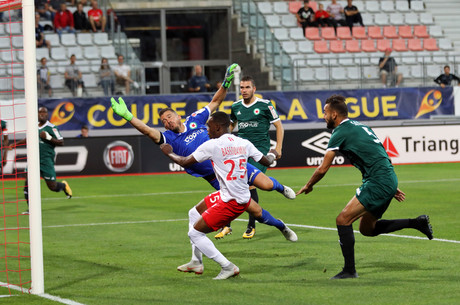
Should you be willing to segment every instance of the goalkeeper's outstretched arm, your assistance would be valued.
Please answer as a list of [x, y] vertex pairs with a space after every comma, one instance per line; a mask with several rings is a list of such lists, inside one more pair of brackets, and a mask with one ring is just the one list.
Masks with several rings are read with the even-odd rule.
[[162, 136], [159, 130], [148, 126], [140, 120], [134, 117], [127, 107], [124, 101], [120, 96], [118, 99], [118, 103], [112, 96], [111, 101], [111, 106], [115, 113], [119, 115], [125, 119], [130, 122], [130, 124], [140, 132], [145, 135], [152, 139], [155, 143], [159, 143]]
[[228, 88], [229, 88], [234, 78], [234, 74], [236, 70], [240, 70], [238, 64], [234, 63], [227, 68], [221, 88], [215, 93], [212, 100], [208, 105], [209, 108], [211, 113], [215, 111], [220, 105], [226, 96]]

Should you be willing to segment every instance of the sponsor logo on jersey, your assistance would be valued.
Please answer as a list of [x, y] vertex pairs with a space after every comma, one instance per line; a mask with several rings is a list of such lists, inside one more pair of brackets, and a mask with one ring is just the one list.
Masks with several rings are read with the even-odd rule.
[[239, 130], [240, 129], [242, 129], [250, 127], [258, 127], [258, 122], [256, 121], [251, 121], [247, 122], [242, 122], [238, 123]]
[[272, 115], [272, 117], [276, 119], [277, 117], [278, 119], [278, 115], [276, 111], [273, 106], [268, 106], [269, 109]]
[[384, 148], [389, 157], [399, 157], [399, 154], [391, 140], [387, 135], [383, 143]]
[[193, 122], [189, 124], [189, 128], [192, 129], [196, 129], [198, 127], [197, 123]]
[[114, 141], [107, 145], [104, 151], [103, 157], [106, 167], [110, 170], [114, 172], [123, 172], [127, 170], [132, 166], [134, 159], [134, 153], [132, 147], [127, 143], [123, 141]]
[[184, 141], [186, 144], [187, 145], [194, 141], [196, 137], [202, 133], [205, 132], [205, 129], [200, 129], [196, 131], [195, 131], [191, 134], [187, 136], [184, 140]]
[[260, 113], [260, 109], [256, 108], [256, 110], [255, 108], [253, 112], [255, 115], [259, 115]]

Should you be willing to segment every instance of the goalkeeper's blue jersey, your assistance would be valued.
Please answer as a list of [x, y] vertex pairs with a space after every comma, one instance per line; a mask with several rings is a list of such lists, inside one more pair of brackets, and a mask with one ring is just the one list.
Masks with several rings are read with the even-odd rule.
[[[206, 123], [210, 115], [210, 110], [207, 105], [206, 107], [199, 110], [187, 117], [184, 123], [185, 127], [185, 131], [182, 133], [178, 133], [168, 130], [163, 133], [165, 142], [171, 145], [175, 154], [186, 157], [191, 154], [203, 143], [209, 140]], [[194, 164], [184, 170], [189, 174], [198, 177], [203, 177], [215, 174], [210, 160], [208, 160], [203, 162]]]

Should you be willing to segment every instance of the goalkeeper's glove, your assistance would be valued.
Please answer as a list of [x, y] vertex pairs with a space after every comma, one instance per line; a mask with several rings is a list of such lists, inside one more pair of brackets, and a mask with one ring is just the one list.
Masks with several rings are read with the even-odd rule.
[[118, 99], [119, 102], [117, 104], [117, 102], [112, 96], [111, 101], [111, 106], [115, 113], [122, 117], [128, 121], [131, 121], [133, 117], [133, 115], [128, 109], [123, 99], [120, 96]]
[[239, 67], [238, 64], [234, 63], [228, 67], [226, 71], [222, 85], [225, 89], [228, 89], [230, 86], [234, 78], [234, 72], [237, 67]]

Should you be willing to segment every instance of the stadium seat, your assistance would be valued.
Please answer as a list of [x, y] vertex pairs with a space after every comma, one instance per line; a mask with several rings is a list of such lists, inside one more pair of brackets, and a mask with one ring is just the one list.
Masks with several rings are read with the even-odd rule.
[[326, 41], [322, 41], [323, 40], [319, 41], [314, 41], [314, 51], [317, 53], [329, 53], [328, 42]]
[[82, 46], [89, 46], [93, 45], [92, 36], [92, 34], [88, 33], [78, 33], [77, 36], [77, 43]]
[[319, 29], [315, 27], [307, 27], [305, 30], [305, 35], [307, 39], [314, 40], [321, 40], [321, 38], [319, 34]]
[[442, 26], [435, 25], [431, 25], [429, 29], [429, 35], [432, 37], [439, 38], [444, 37], [443, 31], [441, 27]]
[[346, 51], [352, 53], [361, 52], [361, 49], [359, 45], [359, 41], [357, 40], [349, 40], [345, 41], [345, 47]]
[[422, 66], [418, 65], [414, 65], [416, 66], [411, 66], [410, 71], [412, 77], [415, 78], [422, 78], [423, 76], [423, 70]]
[[45, 34], [45, 40], [48, 40], [50, 43], [52, 47], [59, 47], [61, 46], [58, 34], [54, 34], [55, 33], [51, 34]]
[[9, 34], [10, 35], [18, 35], [22, 34], [22, 22], [20, 23], [16, 22], [12, 22], [8, 24], [5, 24], [5, 33]]
[[419, 39], [409, 39], [408, 42], [408, 49], [412, 51], [422, 51], [423, 49], [422, 45], [422, 41]]
[[409, 38], [413, 38], [412, 31], [412, 30], [411, 26], [399, 26], [398, 31], [399, 36], [402, 38], [408, 39]]
[[316, 68], [315, 73], [315, 78], [320, 81], [325, 81], [330, 79], [329, 74], [329, 70], [328, 68], [320, 67], [321, 68]]
[[331, 78], [334, 80], [343, 81], [348, 79], [345, 68], [339, 67], [332, 67], [331, 72]]
[[61, 36], [61, 44], [64, 46], [73, 46], [77, 45], [76, 39], [76, 35], [72, 33], [63, 33]]
[[369, 63], [369, 57], [367, 53], [362, 52], [360, 53], [355, 53], [354, 56], [354, 60], [357, 65], [368, 65]]
[[76, 56], [77, 60], [81, 59], [83, 58], [82, 49], [81, 47], [70, 47], [68, 48], [67, 49], [67, 58], [70, 58], [72, 54]]
[[373, 13], [377, 13], [381, 12], [380, 5], [378, 1], [365, 1], [366, 11], [369, 12]]
[[304, 39], [303, 41], [299, 41], [297, 44], [298, 52], [301, 53], [314, 53], [313, 46], [312, 42]]
[[[117, 58], [117, 54], [116, 54], [114, 46], [110, 45], [106, 46], [102, 46], [100, 50], [101, 54], [102, 54], [108, 59], [115, 59]], [[91, 57], [90, 59], [92, 59]]]
[[6, 34], [5, 32], [5, 28], [4, 23], [0, 23], [0, 36], [4, 36]]
[[349, 79], [353, 80], [357, 80], [361, 79], [361, 68], [358, 66], [355, 66], [351, 67], [347, 67], [346, 70], [347, 75]]
[[20, 63], [23, 63], [24, 61], [24, 51], [22, 50], [18, 50], [16, 51], [17, 53], [17, 58]]
[[430, 37], [428, 33], [427, 32], [427, 27], [424, 25], [416, 25], [418, 26], [414, 26], [414, 36], [418, 38], [428, 38]]
[[375, 47], [375, 41], [373, 40], [362, 40], [361, 43], [361, 49], [365, 52], [375, 52], [377, 51]]
[[280, 27], [281, 23], [280, 22], [280, 17], [276, 15], [267, 15], [266, 14], [265, 19], [269, 27], [273, 28]]
[[299, 1], [290, 1], [289, 4], [289, 12], [293, 14], [297, 14], [298, 10], [302, 7], [303, 7], [303, 2]]
[[[99, 53], [98, 47], [94, 46], [87, 46], [89, 47], [84, 47], [83, 54], [84, 58], [89, 59], [98, 59], [100, 58]], [[104, 57], [106, 57], [106, 54], [102, 53], [104, 54]]]
[[330, 66], [337, 66], [338, 64], [338, 54], [332, 53], [328, 53], [330, 54], [323, 54], [321, 55], [323, 63], [323, 65]]
[[[406, 40], [404, 39], [394, 39], [392, 42], [392, 47], [394, 51], [400, 52], [404, 52], [408, 51], [408, 49], [406, 45]], [[413, 51], [415, 51], [414, 49]]]
[[324, 27], [326, 28], [321, 28], [321, 37], [324, 39], [329, 40], [333, 40], [337, 39], [337, 37], [335, 33], [335, 31], [333, 27]]
[[[349, 27], [338, 27], [337, 30], [337, 37], [338, 39], [347, 40], [352, 39], [352, 38]], [[364, 30], [364, 27], [360, 27], [358, 28], [363, 28]], [[353, 28], [355, 28], [354, 26]]]
[[410, 64], [408, 65], [416, 64], [417, 62], [417, 56], [415, 52], [409, 51], [403, 56], [402, 57], [401, 62], [405, 64]]
[[[23, 77], [19, 77], [17, 78], [13, 78], [13, 85], [14, 89], [19, 90], [24, 90], [24, 79]], [[18, 75], [22, 75], [23, 71], [21, 74]]]
[[384, 26], [383, 29], [383, 34], [384, 38], [392, 39], [399, 38], [399, 35], [397, 34], [396, 27], [394, 26]]
[[411, 8], [413, 11], [420, 12], [424, 12], [425, 10], [424, 4], [423, 1], [411, 1]]
[[426, 68], [426, 76], [433, 78], [435, 78], [439, 76], [439, 75], [443, 73], [440, 66], [438, 65], [427, 65]]
[[282, 26], [290, 28], [298, 27], [298, 23], [296, 18], [294, 15], [290, 14], [288, 15], [282, 15], [281, 18], [281, 22]]
[[372, 27], [368, 27], [368, 34], [369, 38], [374, 39], [382, 39], [383, 37], [381, 27], [377, 26], [370, 26]]
[[23, 37], [21, 36], [13, 36], [11, 39], [12, 44], [13, 48], [20, 49], [24, 48], [23, 47]]
[[268, 14], [266, 15], [273, 14], [272, 2], [261, 2], [257, 3], [258, 10], [263, 14]]
[[405, 24], [404, 19], [404, 15], [400, 13], [392, 13], [390, 16], [390, 24], [395, 25], [403, 25]]
[[[0, 91], [7, 91], [12, 90], [11, 78], [0, 78]], [[4, 69], [0, 69], [0, 72], [3, 76], [5, 73]]]
[[432, 62], [432, 59], [431, 52], [425, 51], [420, 51], [416, 53], [417, 55], [417, 62], [421, 63], [425, 63], [427, 64]]
[[428, 51], [438, 51], [439, 49], [439, 47], [437, 45], [437, 40], [434, 38], [423, 39], [423, 48]]
[[93, 40], [95, 44], [100, 46], [109, 45], [110, 43], [108, 39], [108, 34], [105, 32], [100, 32], [98, 33], [94, 33], [93, 36]]
[[[435, 52], [437, 53], [433, 56], [433, 62], [440, 64], [444, 64], [449, 62], [448, 56], [445, 55], [445, 52], [441, 52], [443, 51], [439, 52]], [[440, 53], [442, 54], [439, 54]]]
[[355, 62], [352, 54], [343, 53], [339, 53], [338, 56], [338, 61], [339, 65], [344, 66], [354, 66], [355, 64]]
[[334, 41], [330, 41], [330, 48], [331, 52], [336, 53], [344, 53], [345, 51], [344, 47], [343, 42], [342, 40], [332, 40]]
[[420, 13], [420, 23], [422, 24], [429, 25], [434, 24], [434, 22], [433, 15], [430, 13]]
[[58, 61], [57, 64], [57, 73], [64, 74], [65, 72], [66, 67], [69, 65], [68, 61]]
[[48, 60], [49, 60], [49, 52], [47, 48], [37, 48], [36, 51], [36, 60], [39, 61], [44, 57], [45, 58]]
[[408, 78], [410, 75], [410, 68], [409, 66], [399, 65], [397, 69], [397, 72], [402, 74], [404, 76], [402, 77]]
[[395, 11], [394, 2], [392, 1], [381, 1], [380, 5], [383, 12], [389, 13], [393, 13]]
[[289, 8], [287, 3], [285, 2], [278, 1], [273, 3], [273, 9], [276, 14], [285, 14], [289, 13]]
[[8, 37], [0, 37], [0, 49], [10, 49], [11, 47], [11, 43], [9, 35]]
[[402, 1], [396, 1], [395, 3], [395, 7], [398, 12], [408, 12], [412, 9], [409, 8], [408, 1], [404, 0], [400, 0]]
[[384, 26], [389, 24], [389, 21], [388, 14], [384, 13], [379, 13], [374, 15], [374, 23], [377, 25]]
[[278, 40], [280, 41], [289, 40], [288, 29], [286, 28], [275, 28], [274, 30], [273, 28], [273, 33]]
[[317, 54], [314, 54], [307, 57], [306, 64], [311, 67], [319, 67], [323, 65], [321, 58], [321, 55]]
[[365, 27], [353, 27], [352, 30], [352, 34], [353, 38], [358, 39], [367, 39], [367, 36]]
[[412, 12], [410, 13], [406, 13], [405, 16], [405, 24], [410, 25], [416, 25], [420, 24], [418, 16], [418, 14]]
[[439, 39], [439, 48], [442, 50], [452, 50], [453, 48], [451, 40], [446, 38], [443, 38]]
[[363, 24], [366, 26], [371, 26], [375, 25], [374, 20], [374, 16], [370, 14], [364, 14], [363, 16], [362, 14]]
[[364, 66], [362, 70], [363, 78], [368, 79], [373, 79], [375, 80], [379, 78], [378, 70], [376, 66]]
[[297, 45], [295, 41], [284, 41], [280, 43], [282, 44], [282, 47], [283, 49], [286, 53], [291, 54], [297, 53]]
[[59, 47], [55, 48], [52, 48], [51, 51], [51, 58], [54, 60], [58, 61], [62, 61], [67, 60], [66, 52], [65, 48]]
[[382, 39], [381, 40], [377, 40], [377, 50], [383, 52], [387, 49], [392, 47], [390, 45], [390, 40]]
[[305, 41], [305, 37], [303, 32], [302, 29], [303, 28], [290, 28], [289, 31], [289, 37], [294, 40], [303, 41]]
[[316, 70], [309, 68], [300, 68], [299, 72], [300, 76], [300, 80], [305, 81], [309, 81], [307, 82], [313, 81], [315, 80], [315, 76], [314, 71]]
[[93, 88], [98, 86], [97, 84], [97, 80], [94, 74], [82, 74], [82, 79], [86, 88]]
[[80, 70], [82, 74], [89, 73], [91, 73], [91, 65], [90, 61], [84, 60], [78, 60], [77, 63]]

